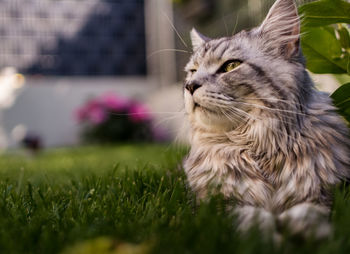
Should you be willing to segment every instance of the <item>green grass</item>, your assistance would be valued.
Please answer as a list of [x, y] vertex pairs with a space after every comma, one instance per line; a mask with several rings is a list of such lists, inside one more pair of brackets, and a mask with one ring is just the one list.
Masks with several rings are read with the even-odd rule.
[[50, 150], [34, 158], [18, 154], [0, 156], [0, 253], [143, 253], [147, 250], [153, 253], [309, 253], [350, 253], [350, 200], [346, 191], [337, 191], [332, 220], [334, 227], [334, 235], [331, 239], [318, 242], [288, 239], [279, 247], [263, 242], [260, 235], [255, 232], [244, 238], [235, 232], [234, 219], [227, 215], [220, 198], [214, 198], [210, 202], [195, 206], [191, 192], [187, 189], [184, 176], [179, 166], [186, 149], [157, 145], [121, 145], [113, 147], [90, 147]]

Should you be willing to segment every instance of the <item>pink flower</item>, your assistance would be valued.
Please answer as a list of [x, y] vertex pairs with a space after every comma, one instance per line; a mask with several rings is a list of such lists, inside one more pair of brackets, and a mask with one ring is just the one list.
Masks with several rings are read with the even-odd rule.
[[86, 120], [87, 120], [88, 115], [86, 110], [85, 107], [81, 107], [83, 108], [79, 108], [77, 111], [76, 109], [75, 116], [76, 121], [80, 123]]
[[85, 105], [85, 108], [87, 112], [89, 112], [97, 108], [100, 108], [101, 106], [98, 100], [94, 99], [90, 99]]
[[107, 116], [106, 111], [99, 101], [95, 100], [96, 99], [91, 99], [82, 107], [77, 110], [76, 115], [76, 119], [80, 122], [90, 121], [91, 122], [95, 124], [99, 124], [103, 122], [107, 119]]
[[129, 118], [132, 122], [136, 123], [150, 121], [151, 117], [150, 113], [148, 109], [145, 105], [138, 102], [133, 102], [127, 99], [111, 94], [106, 94], [97, 98], [88, 100], [83, 107], [80, 108], [76, 111], [75, 116], [78, 122], [84, 122], [91, 123], [96, 125], [100, 124], [104, 122], [108, 119], [109, 115], [112, 111], [116, 113], [129, 113]]
[[119, 112], [124, 110], [129, 106], [129, 102], [127, 99], [115, 96], [116, 95], [109, 94], [105, 94], [100, 98], [100, 102], [107, 108], [110, 110], [116, 111]]
[[97, 125], [102, 123], [107, 119], [107, 115], [105, 111], [101, 107], [97, 107], [92, 109], [89, 111], [89, 120], [93, 123]]
[[138, 103], [134, 103], [130, 106], [129, 110], [129, 114], [130, 118], [133, 122], [140, 122], [147, 121], [151, 120], [151, 116], [149, 111], [147, 107], [145, 105]]

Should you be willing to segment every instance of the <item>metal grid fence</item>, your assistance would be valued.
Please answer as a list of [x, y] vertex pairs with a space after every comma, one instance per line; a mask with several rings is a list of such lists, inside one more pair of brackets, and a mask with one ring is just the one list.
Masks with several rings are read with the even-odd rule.
[[144, 4], [144, 0], [0, 0], [0, 68], [8, 66], [16, 67], [22, 73], [32, 75], [43, 75], [84, 76], [88, 75], [107, 76], [132, 75], [146, 75]]

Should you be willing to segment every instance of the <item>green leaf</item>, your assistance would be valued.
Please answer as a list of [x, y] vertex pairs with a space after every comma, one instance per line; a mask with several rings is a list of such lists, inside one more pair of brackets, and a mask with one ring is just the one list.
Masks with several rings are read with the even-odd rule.
[[348, 62], [349, 54], [342, 52], [342, 48], [339, 41], [335, 35], [335, 31], [333, 27], [319, 27], [317, 28], [308, 28], [306, 32], [304, 30], [304, 35], [301, 39], [301, 45], [305, 56], [307, 61], [307, 68], [311, 71], [315, 73], [329, 73], [338, 74], [347, 73]]
[[343, 115], [346, 120], [350, 122], [350, 83], [347, 83], [338, 88], [331, 96], [336, 107], [338, 107], [339, 111], [339, 113]]
[[347, 72], [350, 76], [350, 32], [348, 27], [344, 24], [338, 24], [338, 26], [337, 31], [340, 44], [344, 51], [344, 57], [347, 57]]
[[299, 12], [303, 17], [303, 26], [312, 27], [323, 26], [338, 23], [350, 23], [350, 3], [346, 2], [342, 0], [322, 0], [303, 5], [299, 8]]
[[337, 31], [339, 35], [339, 39], [341, 46], [345, 49], [350, 49], [350, 36], [348, 28], [344, 25], [340, 24], [338, 24], [338, 28]]

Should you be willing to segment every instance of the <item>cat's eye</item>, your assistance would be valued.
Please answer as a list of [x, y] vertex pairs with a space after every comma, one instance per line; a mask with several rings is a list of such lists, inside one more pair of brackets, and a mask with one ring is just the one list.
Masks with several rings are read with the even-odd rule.
[[243, 61], [237, 60], [230, 60], [228, 61], [227, 61], [222, 65], [218, 71], [220, 73], [230, 72], [231, 71], [238, 67], [242, 62]]
[[194, 69], [191, 69], [188, 71], [192, 74], [196, 72], [198, 70]]

